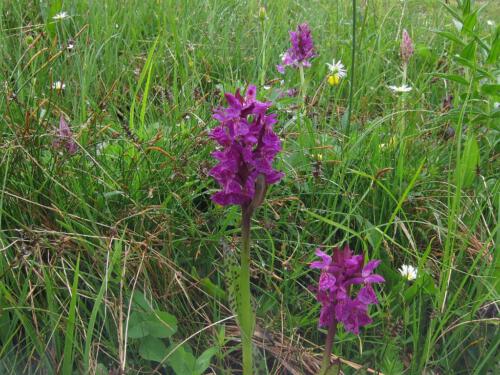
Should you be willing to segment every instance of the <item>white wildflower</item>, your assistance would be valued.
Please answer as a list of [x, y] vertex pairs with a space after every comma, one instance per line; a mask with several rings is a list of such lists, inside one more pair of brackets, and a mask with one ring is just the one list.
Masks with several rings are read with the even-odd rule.
[[332, 62], [333, 63], [326, 63], [327, 66], [331, 75], [336, 75], [340, 78], [344, 78], [347, 74], [347, 72], [343, 64], [340, 60], [338, 61], [337, 62], [334, 58]]
[[57, 81], [53, 83], [51, 87], [52, 87], [53, 90], [60, 91], [64, 90], [66, 86], [63, 82], [59, 81]]
[[409, 92], [413, 89], [411, 87], [405, 84], [401, 86], [388, 86], [390, 90], [396, 93], [404, 93]]
[[58, 21], [63, 20], [69, 17], [69, 14], [67, 12], [63, 11], [57, 14], [52, 17], [53, 20]]
[[411, 265], [402, 265], [400, 269], [399, 267], [399, 271], [403, 278], [404, 278], [409, 281], [415, 280], [417, 277], [417, 269]]

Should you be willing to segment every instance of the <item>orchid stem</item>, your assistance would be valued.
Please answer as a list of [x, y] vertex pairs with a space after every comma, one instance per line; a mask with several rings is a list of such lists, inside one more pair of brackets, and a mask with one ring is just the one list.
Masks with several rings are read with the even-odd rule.
[[[400, 123], [397, 125], [399, 129], [399, 142], [398, 159], [398, 163], [397, 167], [398, 171], [397, 175], [399, 175], [399, 187], [401, 194], [403, 190], [403, 184], [405, 157], [406, 148], [405, 135], [406, 131], [405, 110], [405, 99], [406, 93], [402, 93], [399, 100], [400, 110]], [[407, 64], [403, 62], [403, 67], [402, 86], [405, 87], [407, 80]]]
[[250, 229], [252, 212], [252, 208], [247, 206], [242, 206], [242, 245], [241, 258], [240, 281], [240, 290], [241, 304], [239, 314], [239, 319], [242, 343], [243, 359], [243, 375], [253, 375], [252, 352], [253, 320], [253, 315], [251, 303], [250, 282]]
[[301, 91], [302, 103], [303, 108], [305, 108], [306, 95], [305, 78], [304, 72], [304, 68], [302, 64], [299, 64], [300, 82], [301, 82], [300, 91]]
[[318, 375], [327, 375], [331, 367], [330, 358], [332, 352], [334, 340], [337, 328], [337, 321], [334, 319], [329, 327], [325, 344], [325, 349], [322, 364], [322, 366]]

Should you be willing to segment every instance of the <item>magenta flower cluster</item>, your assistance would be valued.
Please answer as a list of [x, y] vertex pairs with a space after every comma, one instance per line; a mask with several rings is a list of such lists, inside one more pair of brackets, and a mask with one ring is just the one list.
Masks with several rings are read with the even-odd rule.
[[414, 48], [413, 43], [406, 29], [403, 29], [402, 34], [402, 39], [400, 49], [401, 58], [403, 62], [403, 64], [407, 65], [411, 57], [414, 53]]
[[290, 36], [291, 46], [282, 56], [282, 64], [276, 66], [278, 72], [284, 74], [286, 65], [297, 69], [300, 66], [307, 67], [311, 67], [310, 59], [316, 56], [314, 45], [311, 34], [311, 31], [307, 23], [303, 23], [298, 26], [296, 31], [290, 31]]
[[[374, 269], [379, 265], [380, 260], [371, 260], [364, 266], [364, 255], [354, 255], [347, 245], [343, 250], [334, 249], [333, 257], [328, 255], [319, 249], [316, 250], [316, 255], [322, 259], [309, 264], [311, 268], [321, 270], [317, 293], [317, 299], [321, 306], [319, 326], [327, 327], [338, 322], [342, 323], [346, 330], [355, 334], [359, 334], [359, 328], [368, 324], [372, 321], [368, 314], [368, 305], [379, 303], [371, 284], [385, 282], [384, 278], [377, 274], [373, 274]], [[356, 285], [361, 286], [356, 296], [352, 298], [352, 288]]]
[[72, 155], [77, 152], [77, 145], [74, 139], [73, 134], [63, 115], [60, 116], [59, 127], [57, 133], [56, 139], [52, 143], [54, 148], [65, 148], [68, 153]]
[[215, 110], [213, 117], [219, 121], [219, 126], [213, 129], [210, 135], [222, 148], [211, 154], [220, 162], [209, 172], [221, 186], [221, 190], [212, 195], [212, 201], [224, 206], [233, 204], [242, 206], [250, 204], [255, 194], [255, 184], [258, 176], [263, 174], [266, 184], [273, 184], [277, 182], [283, 177], [283, 173], [273, 169], [272, 164], [275, 156], [281, 149], [281, 141], [273, 130], [273, 126], [277, 121], [275, 114], [266, 114], [272, 102], [261, 102], [256, 99], [256, 87], [250, 84], [244, 98], [237, 89], [235, 95], [228, 93], [224, 94], [229, 107], [220, 107]]

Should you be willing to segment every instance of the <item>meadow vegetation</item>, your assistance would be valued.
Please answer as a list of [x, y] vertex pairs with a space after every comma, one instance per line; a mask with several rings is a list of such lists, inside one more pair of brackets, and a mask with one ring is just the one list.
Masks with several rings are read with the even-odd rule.
[[[254, 358], [255, 374], [316, 374], [320, 367], [326, 331], [318, 328], [319, 305], [314, 295], [319, 273], [309, 268], [318, 247], [327, 252], [346, 244], [367, 259], [382, 259], [377, 271], [386, 281], [375, 288], [379, 303], [370, 309], [372, 321], [356, 335], [339, 326], [332, 353], [341, 359], [343, 374], [473, 374], [500, 373], [498, 322], [500, 318], [498, 271], [500, 72], [500, 4], [496, 1], [373, 0], [356, 3], [356, 44], [352, 43], [353, 1], [338, 0], [166, 0], [48, 1], [0, 0], [0, 374], [236, 374], [241, 372], [241, 348], [234, 308], [241, 236], [239, 207], [219, 207], [209, 197], [219, 188], [209, 173], [216, 161], [210, 156], [216, 145], [207, 135], [216, 125], [212, 109], [225, 104], [224, 94], [256, 84], [258, 100], [274, 102], [269, 111], [278, 115], [274, 129], [283, 143], [274, 165], [285, 177], [269, 187], [265, 201], [253, 217], [250, 273], [253, 308], [255, 312]], [[309, 24], [317, 53], [301, 80], [298, 70], [277, 71], [281, 53], [289, 48], [289, 32], [305, 21]], [[406, 69], [402, 69], [400, 47], [403, 29], [407, 29], [415, 47]], [[348, 73], [336, 82], [329, 81], [327, 63], [341, 59]], [[405, 264], [417, 269], [414, 280], [403, 277], [399, 269]], [[410, 92], [396, 93], [389, 86], [411, 86]]]

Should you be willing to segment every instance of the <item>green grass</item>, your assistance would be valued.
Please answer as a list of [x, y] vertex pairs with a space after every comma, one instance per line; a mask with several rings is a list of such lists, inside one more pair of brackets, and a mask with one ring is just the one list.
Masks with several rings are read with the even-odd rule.
[[[107, 373], [125, 368], [127, 373], [173, 373], [171, 361], [215, 347], [210, 369], [219, 374], [238, 373], [241, 354], [236, 340], [231, 297], [226, 292], [238, 249], [240, 210], [215, 206], [208, 197], [217, 187], [207, 173], [215, 161], [209, 156], [214, 147], [206, 134], [214, 125], [210, 111], [224, 102], [222, 93], [263, 81], [272, 89], [257, 88], [261, 98], [275, 99], [282, 78], [274, 68], [288, 44], [288, 31], [301, 22], [309, 22], [319, 55], [305, 72], [309, 100], [306, 116], [297, 116], [297, 99], [276, 100], [277, 130], [285, 144], [276, 166], [287, 174], [281, 184], [273, 185], [252, 224], [252, 290], [259, 331], [273, 337], [275, 345], [256, 352], [258, 374], [284, 374], [283, 360], [302, 374], [313, 357], [320, 363], [325, 332], [317, 329], [319, 308], [309, 288], [319, 275], [307, 267], [317, 246], [332, 247], [347, 242], [359, 252], [383, 260], [380, 270], [388, 282], [378, 289], [380, 304], [371, 310], [374, 322], [357, 337], [340, 329], [333, 353], [348, 361], [389, 374], [482, 374], [499, 372], [498, 239], [499, 204], [498, 117], [492, 115], [499, 93], [488, 93], [484, 82], [493, 84], [500, 73], [498, 61], [487, 61], [483, 49], [470, 57], [459, 42], [469, 43], [474, 38], [456, 30], [450, 13], [441, 2], [378, 0], [358, 3], [355, 72], [350, 70], [352, 15], [351, 1], [309, 0], [275, 0], [265, 2], [268, 19], [259, 20], [259, 2], [230, 0], [70, 1], [39, 2], [8, 0], [0, 2], [0, 229], [0, 373]], [[141, 339], [126, 337], [132, 311], [164, 310], [178, 318], [178, 331], [170, 338], [161, 338], [165, 347], [188, 349], [166, 354], [162, 366], [141, 356]], [[386, 86], [402, 84], [399, 50], [400, 32], [406, 27], [417, 46], [408, 68], [407, 82], [414, 89], [403, 97], [392, 94]], [[483, 6], [474, 29], [482, 43], [492, 45], [495, 28], [485, 21], [500, 23], [500, 8], [495, 1], [474, 3], [473, 9]], [[54, 149], [52, 144], [61, 113], [67, 117], [80, 149], [74, 157]], [[326, 84], [326, 64], [335, 57], [348, 66], [348, 78], [335, 88]], [[403, 263], [419, 266], [420, 281], [404, 284], [397, 270]], [[299, 361], [269, 350], [278, 343], [291, 351], [299, 348], [308, 356]], [[350, 126], [346, 126], [350, 76], [356, 74]], [[299, 87], [299, 73], [288, 68], [283, 88]], [[456, 53], [474, 62], [471, 69], [457, 63]], [[54, 23], [51, 17], [63, 9], [71, 17]], [[437, 73], [458, 75], [467, 84], [439, 77]], [[67, 87], [61, 92], [50, 89], [54, 81], [63, 81]], [[453, 95], [451, 110], [443, 109], [443, 98]], [[447, 31], [460, 40], [454, 43], [437, 31]], [[343, 365], [344, 373], [355, 373], [354, 367]], [[451, 10], [461, 12], [452, 1]]]

